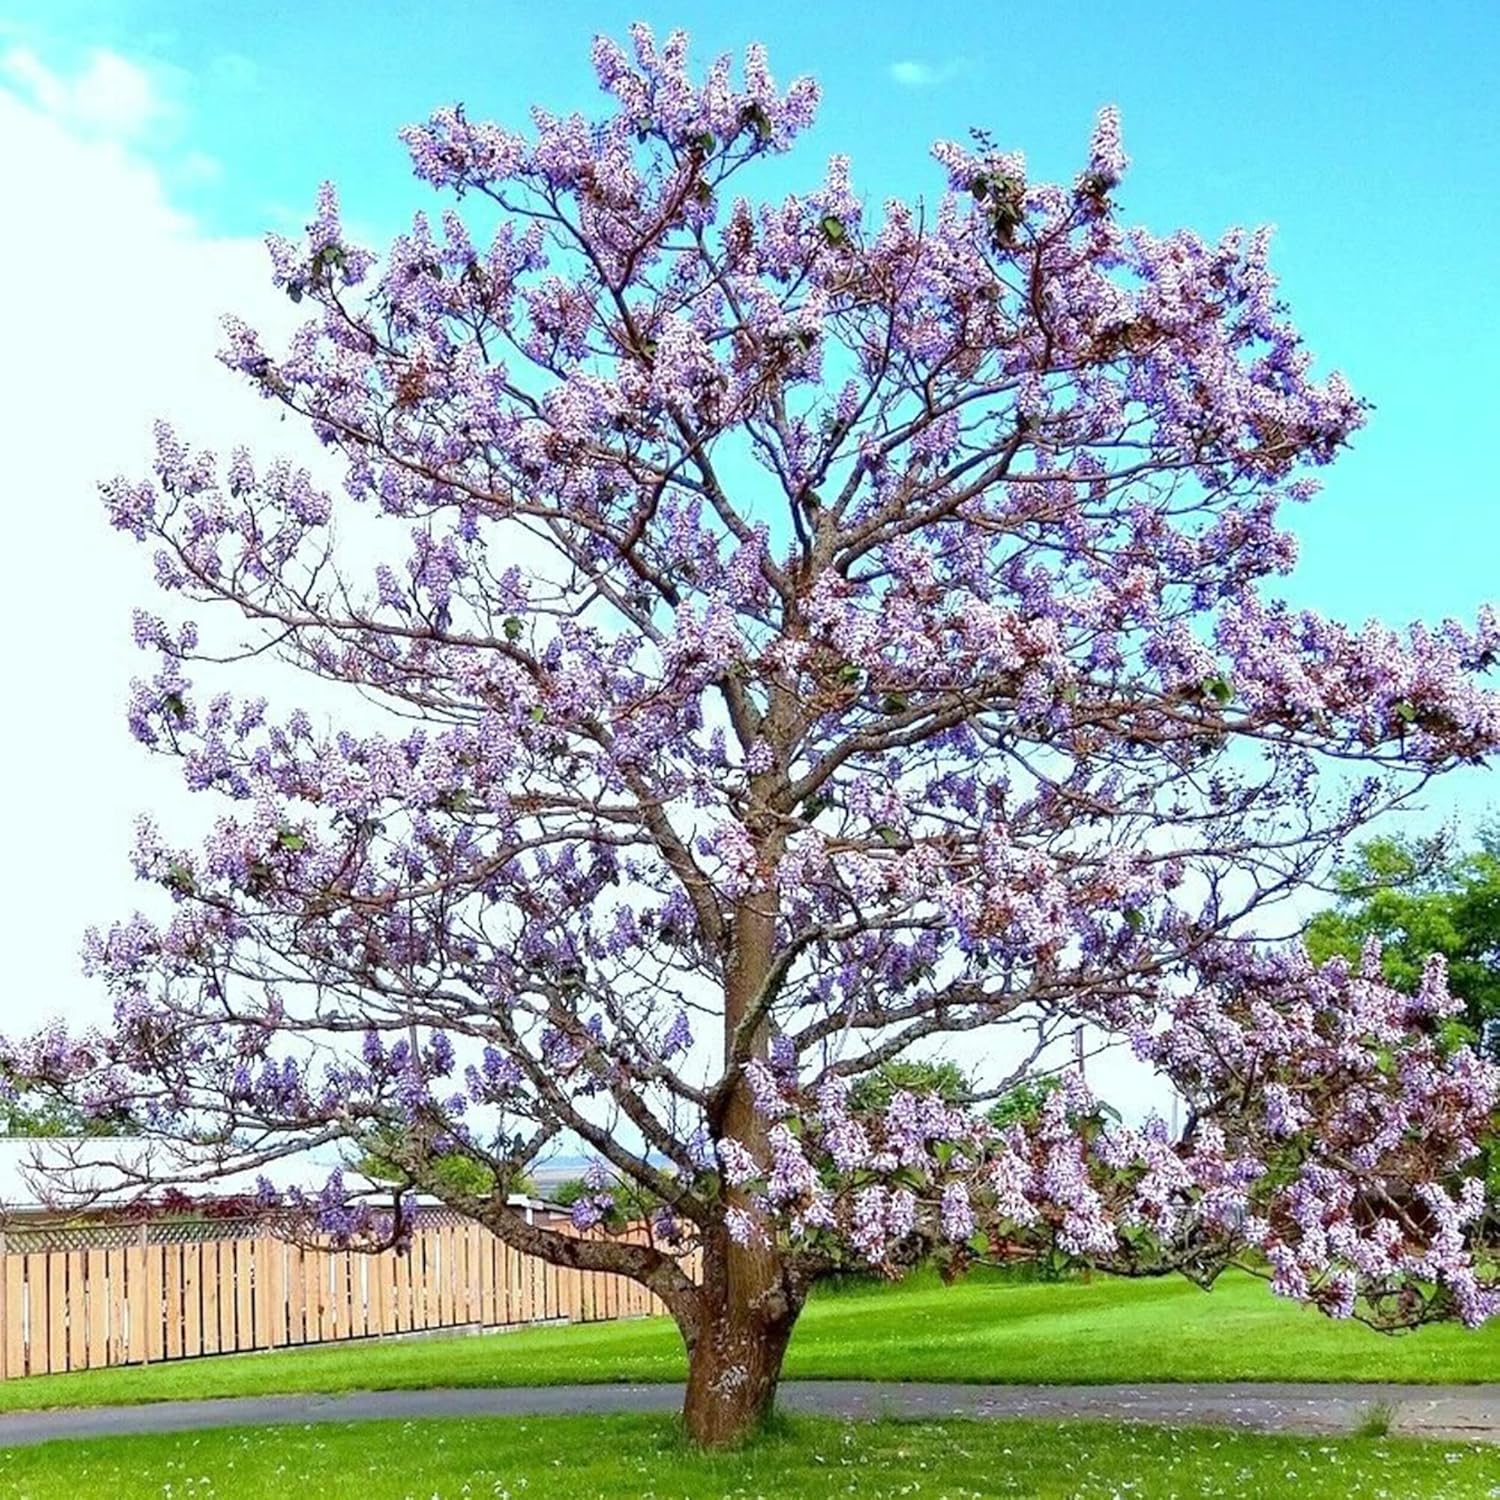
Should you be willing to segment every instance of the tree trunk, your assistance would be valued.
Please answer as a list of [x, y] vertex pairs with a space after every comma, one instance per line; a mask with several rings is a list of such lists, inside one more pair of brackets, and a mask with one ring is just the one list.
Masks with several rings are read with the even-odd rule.
[[706, 1248], [696, 1324], [684, 1330], [689, 1356], [689, 1373], [682, 1417], [689, 1439], [704, 1447], [730, 1447], [742, 1442], [762, 1426], [772, 1409], [785, 1353], [802, 1300], [790, 1291], [774, 1250], [739, 1247], [722, 1239]]
[[[690, 1439], [705, 1447], [731, 1447], [757, 1431], [771, 1411], [785, 1351], [804, 1297], [773, 1245], [745, 1246], [732, 1243], [722, 1223], [705, 1234], [699, 1292], [678, 1316], [689, 1354], [689, 1375], [682, 1418]], [[770, 883], [748, 894], [735, 908], [724, 998], [724, 1048], [732, 1082], [710, 1124], [714, 1140], [735, 1139], [760, 1161], [768, 1161], [767, 1122], [759, 1113], [737, 1064], [748, 1058], [766, 1058], [770, 1034], [769, 1007], [762, 1004], [776, 945], [777, 895]], [[762, 869], [771, 870], [782, 845], [777, 823], [766, 808], [766, 798], [775, 778], [763, 773], [751, 780], [752, 808], [747, 818]], [[750, 1205], [744, 1188], [727, 1188], [725, 1206], [748, 1211]]]

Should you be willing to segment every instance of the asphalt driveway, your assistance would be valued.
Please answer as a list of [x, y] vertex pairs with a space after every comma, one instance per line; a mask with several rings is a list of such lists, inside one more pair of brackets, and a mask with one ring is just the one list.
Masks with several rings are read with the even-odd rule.
[[[1265, 1432], [1336, 1434], [1355, 1430], [1375, 1412], [1388, 1416], [1393, 1434], [1500, 1442], [1500, 1385], [1448, 1386], [1370, 1384], [1152, 1384], [1125, 1386], [1001, 1386], [840, 1381], [784, 1382], [777, 1399], [785, 1411], [847, 1418], [1087, 1418], [1171, 1425], [1218, 1425]], [[350, 1422], [389, 1419], [677, 1411], [683, 1398], [680, 1385], [618, 1385], [370, 1391], [326, 1396], [287, 1395], [0, 1413], [0, 1447], [115, 1435], [185, 1431], [217, 1427]]]

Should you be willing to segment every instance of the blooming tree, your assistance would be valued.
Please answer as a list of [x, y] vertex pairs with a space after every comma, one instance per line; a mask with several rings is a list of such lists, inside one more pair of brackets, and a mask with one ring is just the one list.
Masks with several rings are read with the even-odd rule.
[[[1042, 184], [986, 137], [933, 148], [946, 180], [928, 201], [863, 203], [840, 156], [812, 192], [758, 202], [749, 183], [812, 122], [816, 85], [774, 86], [759, 48], [691, 75], [683, 37], [634, 28], [631, 54], [600, 39], [593, 61], [611, 108], [600, 121], [536, 111], [525, 134], [445, 109], [404, 133], [418, 176], [459, 202], [374, 255], [349, 240], [330, 186], [302, 243], [271, 240], [275, 282], [311, 316], [280, 353], [231, 319], [225, 361], [339, 455], [342, 496], [287, 463], [217, 462], [160, 429], [155, 478], [105, 487], [112, 521], [151, 547], [162, 591], [249, 624], [251, 642], [348, 699], [343, 729], [200, 685], [220, 673], [208, 626], [138, 614], [136, 637], [160, 662], [131, 698], [132, 731], [224, 806], [201, 848], [142, 824], [135, 863], [175, 904], [89, 937], [88, 960], [116, 997], [108, 1035], [48, 1034], [9, 1049], [15, 1070], [236, 1171], [312, 1147], [375, 1141], [401, 1186], [378, 1206], [338, 1179], [304, 1209], [319, 1230], [372, 1246], [402, 1238], [408, 1191], [434, 1194], [527, 1253], [638, 1279], [665, 1300], [689, 1348], [688, 1424], [702, 1442], [730, 1441], [767, 1411], [796, 1314], [821, 1274], [1029, 1253], [1072, 1256], [1124, 1273], [1214, 1274], [1246, 1259], [1286, 1294], [1383, 1323], [1488, 1316], [1495, 1301], [1465, 1242], [1483, 1192], [1461, 1174], [1496, 1097], [1493, 1070], [1451, 1039], [1440, 967], [1410, 996], [1381, 982], [1378, 955], [1320, 966], [1252, 936], [1347, 834], [1500, 740], [1500, 705], [1476, 680], [1500, 646], [1500, 622], [1357, 631], [1278, 603], [1268, 585], [1296, 555], [1278, 517], [1361, 424], [1363, 407], [1337, 375], [1321, 381], [1276, 296], [1264, 235], [1156, 235], [1121, 225], [1113, 196], [1126, 163], [1108, 110], [1075, 182]], [[1079, 1027], [1129, 1045], [1187, 1101], [1186, 1130], [1112, 1125], [1074, 1073], [998, 1125], [983, 1110]], [[969, 1101], [898, 1089], [881, 1108], [859, 1108], [859, 1078], [962, 1032], [993, 1065]], [[581, 1140], [599, 1163], [568, 1234], [524, 1222], [506, 1189], [555, 1140]], [[653, 1205], [649, 1239], [611, 1234], [623, 1185]]]

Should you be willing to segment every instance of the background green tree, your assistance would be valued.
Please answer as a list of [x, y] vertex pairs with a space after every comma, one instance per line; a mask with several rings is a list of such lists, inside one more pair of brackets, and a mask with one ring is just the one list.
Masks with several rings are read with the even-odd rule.
[[1477, 1039], [1483, 1034], [1486, 1021], [1500, 1021], [1500, 822], [1490, 822], [1479, 833], [1476, 848], [1456, 853], [1444, 839], [1418, 840], [1386, 836], [1361, 845], [1351, 863], [1335, 873], [1336, 905], [1313, 919], [1306, 932], [1307, 949], [1319, 961], [1339, 954], [1355, 960], [1371, 936], [1382, 942], [1384, 976], [1399, 989], [1414, 990], [1428, 956], [1440, 952], [1448, 962], [1450, 990], [1465, 1003], [1464, 1023]]
[[[365, 1144], [365, 1151], [356, 1163], [357, 1170], [372, 1181], [407, 1187], [415, 1186], [407, 1172], [399, 1164], [399, 1143], [394, 1132], [373, 1132]], [[461, 1152], [454, 1151], [434, 1157], [432, 1170], [444, 1185], [459, 1191], [492, 1192], [498, 1187], [493, 1169]], [[528, 1175], [519, 1173], [505, 1183], [506, 1193], [533, 1195], [534, 1183]]]
[[957, 1063], [947, 1060], [899, 1059], [881, 1065], [859, 1078], [850, 1092], [850, 1106], [861, 1111], [881, 1111], [888, 1107], [895, 1092], [905, 1091], [920, 1095], [934, 1094], [951, 1106], [973, 1105], [991, 1099], [984, 1112], [989, 1122], [1000, 1129], [1032, 1118], [1048, 1095], [1059, 1086], [1060, 1080], [1054, 1075], [1041, 1075], [1023, 1080], [995, 1095], [978, 1095], [974, 1081]]
[[106, 1116], [93, 1115], [77, 1105], [33, 1090], [26, 1081], [0, 1066], [0, 1137], [67, 1137], [131, 1135], [136, 1130], [128, 1114], [122, 1111]]
[[[1320, 961], [1338, 954], [1355, 960], [1371, 936], [1382, 942], [1382, 965], [1386, 979], [1401, 990], [1415, 990], [1428, 957], [1440, 952], [1448, 962], [1450, 990], [1464, 1003], [1464, 1013], [1447, 1024], [1454, 1040], [1476, 1042], [1492, 1056], [1500, 1056], [1500, 821], [1482, 826], [1474, 849], [1455, 852], [1446, 838], [1416, 840], [1388, 837], [1362, 844], [1351, 863], [1335, 873], [1336, 905], [1313, 919], [1304, 936], [1310, 954]], [[1500, 1134], [1493, 1129], [1483, 1142], [1481, 1154], [1490, 1204], [1482, 1231], [1492, 1245], [1500, 1234], [1500, 1156]]]

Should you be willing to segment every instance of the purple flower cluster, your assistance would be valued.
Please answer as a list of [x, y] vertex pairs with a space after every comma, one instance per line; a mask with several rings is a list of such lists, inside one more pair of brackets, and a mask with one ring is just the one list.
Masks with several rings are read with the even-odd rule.
[[[151, 663], [130, 690], [128, 728], [216, 809], [197, 841], [142, 823], [133, 864], [159, 901], [86, 942], [86, 963], [117, 1005], [107, 1033], [7, 1045], [5, 1072], [134, 1119], [147, 1137], [220, 1142], [226, 1171], [310, 1145], [394, 1135], [429, 1184], [474, 1208], [440, 1171], [456, 1153], [501, 1189], [558, 1139], [576, 1139], [669, 1210], [673, 1246], [794, 1246], [810, 1267], [1056, 1251], [1133, 1271], [1263, 1256], [1279, 1289], [1340, 1315], [1488, 1317], [1496, 1289], [1472, 1250], [1481, 1192], [1468, 1172], [1497, 1095], [1494, 1070], [1435, 1025], [1453, 1006], [1438, 965], [1410, 997], [1382, 983], [1378, 962], [1323, 966], [1245, 938], [1345, 840], [1438, 774], [1500, 748], [1500, 614], [1405, 629], [1348, 626], [1281, 602], [1296, 543], [1283, 521], [1367, 416], [1340, 376], [1318, 377], [1277, 290], [1265, 234], [1156, 234], [1121, 222], [1113, 193], [1127, 167], [1117, 114], [1104, 111], [1073, 181], [1034, 181], [1018, 152], [938, 143], [939, 193], [925, 204], [864, 201], [843, 155], [801, 194], [754, 176], [811, 125], [819, 94], [810, 79], [777, 88], [760, 47], [693, 72], [683, 33], [595, 44], [603, 117], [535, 111], [523, 130], [444, 109], [403, 133], [417, 176], [452, 199], [375, 255], [354, 243], [326, 186], [302, 238], [271, 240], [271, 277], [307, 317], [279, 350], [231, 319], [222, 360], [325, 444], [345, 472], [335, 492], [292, 463], [202, 454], [163, 423], [150, 476], [103, 487], [109, 520], [148, 549], [161, 599], [131, 625]], [[958, 1089], [862, 1086], [955, 1033], [1038, 1051], [1079, 1030], [1131, 1045], [1189, 1104], [1189, 1133], [1119, 1127], [1071, 1076], [997, 1127]], [[239, 663], [275, 655], [341, 701], [333, 724], [224, 687]], [[296, 1209], [345, 1239], [377, 1232], [340, 1181]], [[574, 1210], [580, 1231], [614, 1215], [603, 1183]]]

